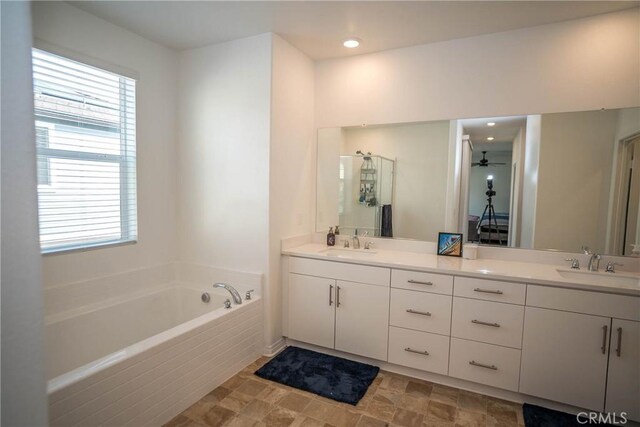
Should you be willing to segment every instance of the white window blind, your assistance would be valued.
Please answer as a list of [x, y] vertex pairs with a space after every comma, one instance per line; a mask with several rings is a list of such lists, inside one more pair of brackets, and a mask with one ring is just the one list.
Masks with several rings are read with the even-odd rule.
[[135, 80], [74, 61], [41, 50], [33, 49], [33, 68], [38, 184], [38, 200], [41, 248], [43, 253], [54, 252], [134, 241], [137, 237], [135, 120]]

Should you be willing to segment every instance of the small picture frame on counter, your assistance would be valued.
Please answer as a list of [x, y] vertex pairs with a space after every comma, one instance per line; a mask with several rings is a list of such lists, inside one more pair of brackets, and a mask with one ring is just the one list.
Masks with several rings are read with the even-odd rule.
[[462, 257], [463, 249], [463, 234], [459, 233], [455, 233], [439, 232], [437, 250], [437, 254], [443, 256]]

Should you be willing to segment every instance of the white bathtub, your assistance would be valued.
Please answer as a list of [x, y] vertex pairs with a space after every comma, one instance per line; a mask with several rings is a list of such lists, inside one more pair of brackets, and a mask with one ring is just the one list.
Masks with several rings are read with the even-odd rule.
[[[97, 308], [85, 308], [48, 317], [46, 323], [49, 414], [50, 425], [73, 426], [87, 426], [160, 425], [167, 421], [258, 357], [261, 351], [262, 333], [262, 300], [258, 297], [226, 310], [222, 303], [231, 296], [226, 290], [189, 287], [176, 285]], [[201, 301], [201, 294], [205, 289], [212, 297], [208, 304]]]

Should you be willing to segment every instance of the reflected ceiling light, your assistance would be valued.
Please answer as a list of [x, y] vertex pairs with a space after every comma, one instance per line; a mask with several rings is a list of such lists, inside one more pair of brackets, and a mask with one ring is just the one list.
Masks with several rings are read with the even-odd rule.
[[493, 127], [491, 126], [495, 126], [496, 123], [494, 122], [488, 122], [487, 125], [488, 126]]
[[347, 48], [357, 48], [360, 44], [360, 40], [356, 38], [350, 38], [343, 41], [343, 46]]
[[493, 141], [494, 139], [494, 137], [487, 137], [488, 142], [489, 141]]

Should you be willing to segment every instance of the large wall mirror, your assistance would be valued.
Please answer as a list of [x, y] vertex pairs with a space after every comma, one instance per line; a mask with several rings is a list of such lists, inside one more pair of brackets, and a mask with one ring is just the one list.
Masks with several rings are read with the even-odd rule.
[[436, 241], [438, 231], [462, 232], [467, 241], [510, 247], [559, 250], [575, 252], [586, 246], [600, 253], [612, 255], [637, 255], [640, 242], [640, 108], [501, 117], [493, 117], [388, 125], [373, 125], [318, 129], [317, 199], [316, 229], [323, 232], [338, 224], [343, 234], [364, 233], [374, 236]]

